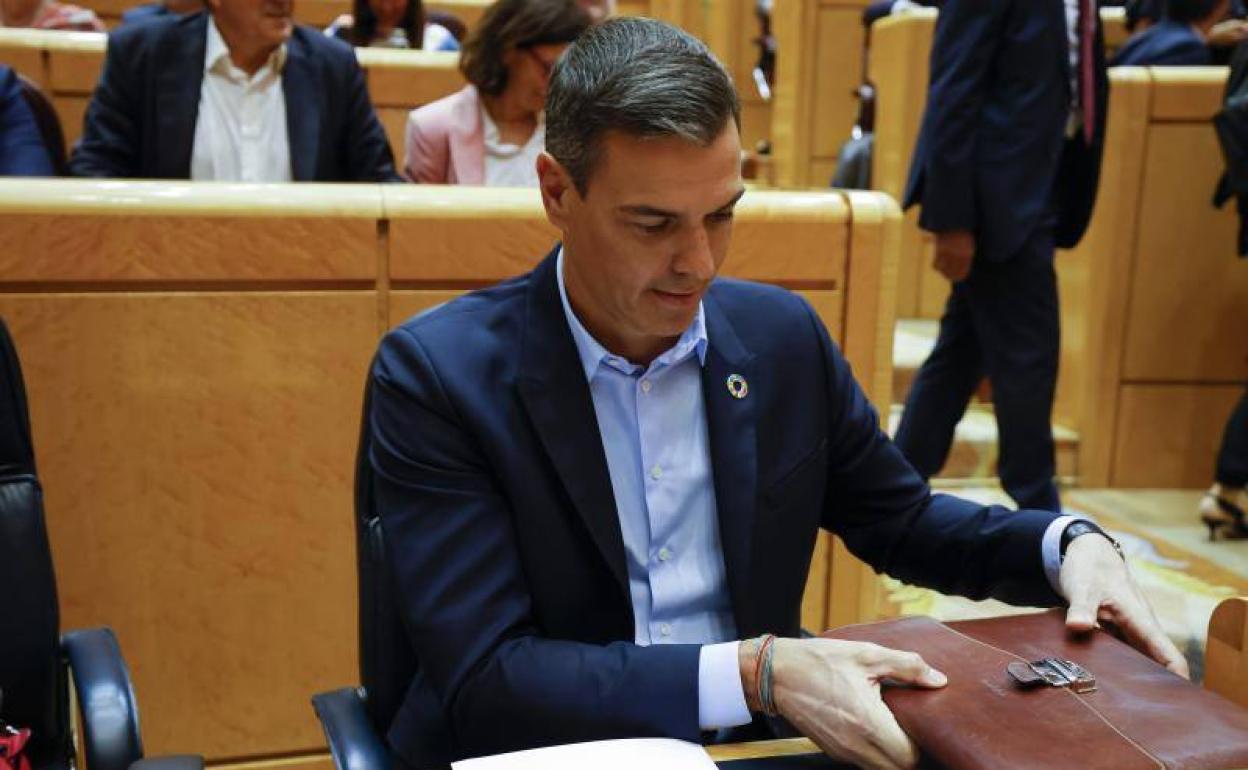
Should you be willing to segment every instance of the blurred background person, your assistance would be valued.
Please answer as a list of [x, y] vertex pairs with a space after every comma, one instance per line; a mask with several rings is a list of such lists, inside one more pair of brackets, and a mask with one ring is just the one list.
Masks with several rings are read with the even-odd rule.
[[93, 11], [78, 6], [51, 0], [0, 0], [0, 26], [8, 27], [74, 31], [90, 31], [103, 32], [107, 29]]
[[1197, 66], [1213, 64], [1207, 40], [1214, 25], [1226, 18], [1231, 0], [1168, 0], [1161, 19], [1130, 37], [1110, 62], [1110, 66], [1176, 66], [1180, 65]]
[[124, 25], [166, 16], [181, 16], [199, 12], [205, 9], [204, 0], [162, 0], [158, 2], [147, 3], [130, 8], [122, 14], [120, 24]]
[[459, 67], [470, 84], [456, 93], [412, 111], [407, 124], [404, 171], [409, 180], [422, 183], [481, 184], [496, 186], [537, 186], [535, 161], [544, 148], [544, 110], [550, 71], [565, 48], [590, 26], [590, 17], [576, 0], [499, 0], [488, 8], [477, 29], [472, 31], [464, 45]]
[[325, 30], [327, 34], [359, 47], [369, 46], [449, 51], [459, 50], [459, 42], [449, 28], [427, 19], [421, 0], [354, 0], [353, 13], [340, 16]]
[[50, 176], [54, 174], [52, 160], [39, 129], [34, 113], [26, 101], [17, 74], [9, 67], [0, 64], [0, 176]]
[[397, 181], [391, 149], [371, 102], [365, 79], [353, 49], [309, 27], [293, 24], [291, 0], [208, 0], [210, 12], [183, 17], [171, 16], [120, 28], [110, 35], [103, 70], [85, 116], [83, 134], [70, 159], [71, 174], [89, 177], [274, 182], [301, 181], [336, 182]]

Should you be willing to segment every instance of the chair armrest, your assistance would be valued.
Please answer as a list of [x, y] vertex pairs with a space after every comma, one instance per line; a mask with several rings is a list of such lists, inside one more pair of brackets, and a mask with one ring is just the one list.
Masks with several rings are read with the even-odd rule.
[[88, 766], [93, 770], [126, 770], [143, 755], [136, 703], [128, 671], [122, 658], [118, 642], [110, 628], [97, 628], [68, 632], [62, 636], [62, 648], [67, 657], [81, 713], [83, 729], [82, 743]]
[[388, 749], [372, 723], [365, 707], [363, 690], [359, 688], [343, 688], [314, 695], [312, 704], [324, 731], [337, 770], [391, 770], [391, 759]]
[[204, 764], [202, 756], [196, 755], [169, 755], [157, 757], [141, 759], [131, 764], [128, 770], [203, 770]]

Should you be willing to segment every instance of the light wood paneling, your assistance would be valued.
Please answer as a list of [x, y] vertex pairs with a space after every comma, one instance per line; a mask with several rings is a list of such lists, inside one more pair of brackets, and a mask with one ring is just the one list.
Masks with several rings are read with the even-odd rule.
[[1228, 417], [1243, 393], [1243, 385], [1149, 385], [1128, 383], [1121, 387], [1111, 486], [1142, 488], [1189, 488], [1206, 486], [1213, 480], [1215, 460]]
[[[1149, 129], [1134, 272], [1130, 275], [1130, 304], [1123, 376], [1128, 380], [1243, 383], [1248, 380], [1248, 268], [1236, 256], [1238, 220], [1233, 203], [1218, 211], [1208, 201], [1225, 165], [1212, 126], [1195, 121], [1173, 124], [1152, 124]], [[1179, 89], [1154, 87], [1156, 96]]]
[[210, 762], [206, 765], [213, 770], [335, 770], [335, 765], [332, 758], [327, 751], [316, 753], [271, 759], [218, 762]]
[[436, 306], [451, 301], [465, 292], [457, 290], [394, 290], [389, 293], [389, 326], [394, 327], [400, 325], [413, 316]]
[[307, 701], [309, 694], [355, 680], [355, 578], [351, 480], [363, 379], [376, 339], [376, 300], [372, 291], [335, 293], [0, 295], [0, 311], [12, 329], [24, 362], [65, 628], [108, 624], [116, 630], [133, 675], [143, 711], [145, 744], [151, 753], [197, 752], [212, 758], [314, 749], [324, 740]]
[[1218, 605], [1210, 619], [1205, 659], [1205, 687], [1247, 708], [1248, 708], [1248, 597], [1233, 597], [1225, 600]]
[[1187, 122], [1207, 122], [1220, 109], [1227, 75], [1226, 67], [1149, 67], [1155, 85], [1152, 106], [1152, 119], [1158, 121], [1177, 120]]
[[835, 167], [835, 158], [840, 146], [849, 136], [857, 111], [857, 102], [852, 93], [862, 80], [863, 30], [860, 17], [865, 3], [854, 0], [776, 0], [773, 13], [773, 30], [777, 40], [777, 82], [772, 111], [772, 135], [777, 185], [785, 188], [826, 186]]
[[1105, 154], [1094, 216], [1084, 239], [1074, 251], [1058, 253], [1057, 264], [1062, 329], [1061, 355], [1054, 411], [1055, 421], [1079, 431], [1078, 475], [1083, 486], [1107, 486], [1109, 482], [1129, 299], [1126, 290], [1132, 273], [1145, 164], [1152, 85], [1147, 69], [1118, 67], [1112, 71]]
[[[376, 217], [380, 214], [380, 192], [376, 186], [300, 185], [283, 187], [284, 195], [251, 199], [236, 192], [246, 187], [227, 184], [166, 184], [150, 182], [103, 182], [80, 180], [26, 180], [0, 191], [0, 226], [10, 247], [0, 250], [0, 273], [6, 282], [176, 282], [226, 280], [375, 280], [377, 251]], [[259, 192], [276, 191], [276, 185], [250, 188]], [[339, 212], [340, 216], [325, 218], [328, 212]]]
[[463, 88], [466, 82], [458, 69], [458, 54], [451, 52], [434, 52], [371, 48], [358, 48], [357, 58], [366, 72], [370, 96], [375, 106], [414, 108], [434, 101]]

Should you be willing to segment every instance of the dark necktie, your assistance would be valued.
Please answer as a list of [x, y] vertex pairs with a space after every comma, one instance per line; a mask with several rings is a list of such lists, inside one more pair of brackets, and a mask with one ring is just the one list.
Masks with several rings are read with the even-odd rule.
[[1096, 7], [1095, 0], [1080, 0], [1079, 26], [1079, 103], [1082, 119], [1084, 139], [1089, 146], [1092, 144], [1097, 117], [1097, 102], [1096, 97], [1094, 43], [1096, 18]]

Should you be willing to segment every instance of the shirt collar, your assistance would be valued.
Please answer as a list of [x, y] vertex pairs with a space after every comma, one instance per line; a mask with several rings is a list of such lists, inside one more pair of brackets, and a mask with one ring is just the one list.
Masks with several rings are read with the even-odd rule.
[[[208, 14], [207, 35], [204, 65], [205, 72], [219, 71], [219, 67], [227, 67], [226, 72], [233, 65], [229, 58], [229, 50], [219, 30], [211, 13]], [[266, 64], [275, 74], [280, 74], [283, 68], [287, 53], [287, 43], [282, 43], [271, 55]]]
[[[563, 309], [576, 346], [587, 381], [592, 381], [600, 366], [605, 364], [626, 374], [634, 374], [642, 368], [609, 351], [590, 334], [573, 311], [567, 296], [563, 270], [564, 254], [560, 245], [556, 266], [557, 282]], [[704, 365], [708, 340], [703, 305], [700, 301], [695, 316], [689, 327], [684, 330], [675, 344], [652, 362], [651, 369], [674, 365], [696, 353], [700, 365]]]

